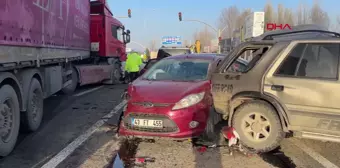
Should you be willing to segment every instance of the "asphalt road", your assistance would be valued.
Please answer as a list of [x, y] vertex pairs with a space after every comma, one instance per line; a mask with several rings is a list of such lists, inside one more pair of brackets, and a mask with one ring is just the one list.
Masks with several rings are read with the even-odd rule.
[[41, 127], [37, 132], [30, 134], [21, 134], [17, 145], [13, 153], [7, 157], [0, 159], [0, 168], [11, 168], [18, 167], [22, 168], [51, 167], [63, 168], [68, 167], [97, 168], [106, 167], [111, 164], [113, 158], [118, 152], [124, 158], [136, 156], [147, 156], [156, 158], [156, 162], [152, 163], [148, 163], [146, 167], [191, 167], [195, 168], [204, 167], [252, 167], [256, 168], [261, 167], [297, 167], [310, 168], [331, 167], [335, 168], [340, 167], [340, 144], [336, 143], [326, 142], [293, 138], [285, 139], [279, 149], [271, 153], [260, 155], [246, 156], [235, 150], [231, 156], [227, 147], [213, 148], [209, 148], [203, 153], [199, 152], [197, 147], [193, 147], [190, 141], [179, 142], [164, 140], [160, 140], [153, 142], [149, 142], [133, 140], [127, 141], [115, 136], [115, 128], [111, 125], [117, 123], [124, 103], [121, 103], [120, 95], [126, 87], [126, 85], [116, 85], [114, 86], [90, 86], [81, 88], [74, 95], [57, 95], [45, 100], [45, 114], [43, 123]]

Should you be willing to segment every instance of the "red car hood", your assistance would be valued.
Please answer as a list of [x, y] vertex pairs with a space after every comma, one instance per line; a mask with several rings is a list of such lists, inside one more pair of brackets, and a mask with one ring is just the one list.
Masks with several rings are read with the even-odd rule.
[[206, 90], [206, 88], [210, 88], [210, 84], [209, 81], [189, 82], [184, 82], [162, 81], [149, 81], [136, 79], [131, 85], [129, 91], [131, 97], [131, 101], [136, 102], [141, 102], [148, 101], [156, 103], [177, 103], [181, 99], [189, 94], [194, 93], [198, 93], [202, 91]]

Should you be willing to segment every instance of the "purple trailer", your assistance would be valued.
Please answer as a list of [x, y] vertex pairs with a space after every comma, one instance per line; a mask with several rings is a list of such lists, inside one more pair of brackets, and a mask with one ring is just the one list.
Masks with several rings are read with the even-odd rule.
[[[120, 68], [120, 60], [118, 56], [124, 56], [126, 45], [129, 41], [130, 35], [124, 31], [124, 27], [119, 21], [112, 17], [112, 13], [108, 9], [104, 0], [95, 1], [85, 0], [0, 0], [0, 7], [0, 156], [6, 156], [12, 151], [15, 145], [19, 131], [19, 127], [28, 131], [34, 131], [39, 128], [43, 114], [43, 99], [59, 91], [70, 94], [80, 85], [102, 82], [113, 84], [118, 82], [119, 72]], [[124, 52], [116, 55], [99, 55], [108, 48], [113, 49], [107, 43], [112, 44]]]

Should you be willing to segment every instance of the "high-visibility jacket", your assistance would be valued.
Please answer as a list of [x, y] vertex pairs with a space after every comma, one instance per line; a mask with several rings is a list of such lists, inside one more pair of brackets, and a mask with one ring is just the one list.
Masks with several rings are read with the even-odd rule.
[[136, 53], [132, 53], [128, 54], [125, 66], [125, 71], [130, 72], [139, 72], [140, 70], [140, 65], [142, 65], [142, 59], [140, 55]]

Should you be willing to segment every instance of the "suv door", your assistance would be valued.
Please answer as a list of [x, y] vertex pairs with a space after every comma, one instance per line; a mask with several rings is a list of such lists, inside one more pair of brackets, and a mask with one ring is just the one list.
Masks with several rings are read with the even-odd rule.
[[274, 97], [281, 103], [286, 110], [290, 129], [299, 131], [327, 135], [335, 135], [340, 136], [340, 97], [339, 66], [340, 43], [320, 42], [293, 42], [283, 54], [276, 61], [265, 77], [264, 86], [264, 93]]
[[[245, 91], [260, 91], [262, 76], [257, 75], [251, 72], [252, 69], [262, 57], [263, 53], [258, 51], [267, 51], [269, 47], [268, 45], [256, 45], [252, 44], [248, 45], [241, 46], [223, 60], [212, 75], [211, 79], [212, 85], [212, 89], [213, 101], [215, 109], [218, 113], [229, 115], [230, 103], [233, 94]], [[236, 60], [242, 57], [246, 52], [250, 52], [254, 53], [253, 57], [246, 66], [246, 68], [240, 68], [234, 69], [230, 67], [241, 67], [241, 65], [235, 65], [242, 63]], [[246, 82], [252, 81], [253, 82], [250, 84]], [[261, 50], [266, 47], [266, 50]]]

